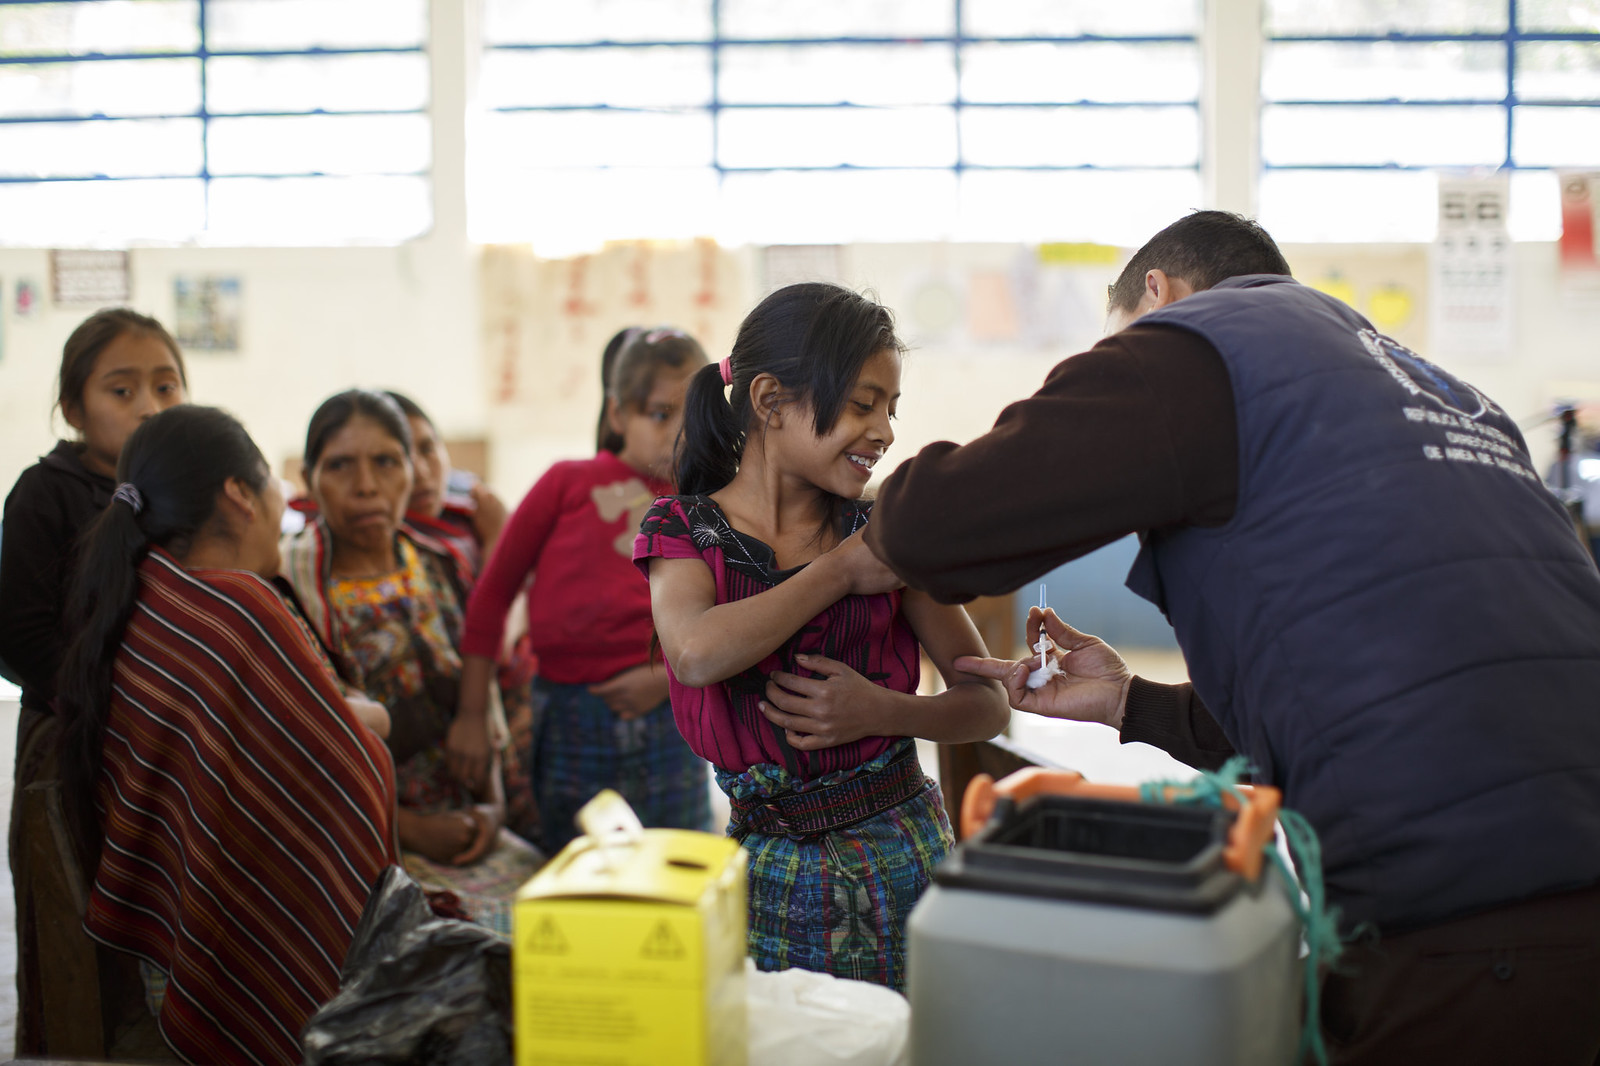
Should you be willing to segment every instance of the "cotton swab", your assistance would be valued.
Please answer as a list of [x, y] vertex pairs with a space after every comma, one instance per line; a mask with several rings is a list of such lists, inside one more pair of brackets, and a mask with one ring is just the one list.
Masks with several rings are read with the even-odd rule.
[[[1033, 650], [1039, 655], [1040, 666], [1031, 671], [1026, 681], [1026, 687], [1030, 690], [1037, 690], [1049, 682], [1051, 678], [1059, 675], [1063, 672], [1057, 660], [1049, 658], [1049, 653], [1055, 648], [1042, 623], [1038, 641]], [[1041, 612], [1046, 608], [1046, 584], [1040, 583], [1039, 604]]]

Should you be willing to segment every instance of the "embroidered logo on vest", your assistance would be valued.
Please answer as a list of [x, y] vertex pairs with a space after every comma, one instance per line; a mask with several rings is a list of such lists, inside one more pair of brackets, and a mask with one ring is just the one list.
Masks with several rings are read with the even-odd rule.
[[1369, 353], [1409, 394], [1426, 396], [1446, 410], [1474, 422], [1487, 414], [1499, 414], [1499, 408], [1473, 386], [1452, 377], [1394, 340], [1373, 330], [1365, 329], [1357, 333]]

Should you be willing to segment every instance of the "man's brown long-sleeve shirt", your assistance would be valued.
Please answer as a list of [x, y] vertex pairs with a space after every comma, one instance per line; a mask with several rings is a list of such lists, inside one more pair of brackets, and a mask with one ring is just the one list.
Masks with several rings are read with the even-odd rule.
[[[1232, 388], [1224, 362], [1210, 343], [1185, 329], [1135, 324], [1056, 366], [1037, 393], [1006, 408], [991, 431], [963, 448], [945, 441], [930, 445], [891, 474], [880, 491], [865, 537], [872, 550], [909, 583], [948, 603], [1009, 591], [1129, 533], [1179, 526], [1218, 526], [1234, 513], [1238, 481], [1237, 433]], [[1163, 686], [1137, 679], [1129, 695], [1121, 739], [1151, 742], [1191, 765], [1215, 768], [1233, 751], [1189, 686]]]

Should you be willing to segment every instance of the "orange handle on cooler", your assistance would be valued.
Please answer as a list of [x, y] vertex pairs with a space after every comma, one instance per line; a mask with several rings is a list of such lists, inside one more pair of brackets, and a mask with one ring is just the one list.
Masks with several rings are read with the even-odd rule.
[[[1142, 802], [1138, 787], [1089, 783], [1079, 772], [1027, 766], [996, 782], [990, 775], [979, 773], [972, 778], [964, 795], [960, 815], [962, 839], [972, 837], [988, 822], [1001, 796], [1018, 803], [1037, 795], [1060, 795], [1125, 802]], [[1239, 786], [1247, 801], [1243, 808], [1232, 794], [1223, 795], [1224, 807], [1238, 812], [1224, 847], [1224, 861], [1228, 868], [1250, 881], [1258, 879], [1267, 844], [1273, 839], [1282, 794], [1270, 786]]]

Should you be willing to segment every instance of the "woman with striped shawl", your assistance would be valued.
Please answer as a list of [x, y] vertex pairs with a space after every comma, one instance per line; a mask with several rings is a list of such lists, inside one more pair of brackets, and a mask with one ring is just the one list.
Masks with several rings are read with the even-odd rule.
[[260, 453], [238, 422], [217, 409], [182, 405], [152, 417], [133, 434], [122, 453], [113, 501], [88, 531], [70, 607], [80, 622], [58, 685], [64, 722], [60, 769], [81, 855], [97, 856], [85, 927], [97, 940], [153, 964], [167, 979], [158, 1021], [167, 1044], [186, 1061], [225, 1064], [282, 1064], [300, 1062], [299, 1032], [311, 1014], [337, 991], [344, 957], [376, 876], [396, 860], [393, 769], [379, 732], [389, 724], [381, 706], [345, 694], [311, 634], [268, 580], [277, 572], [282, 495]]

